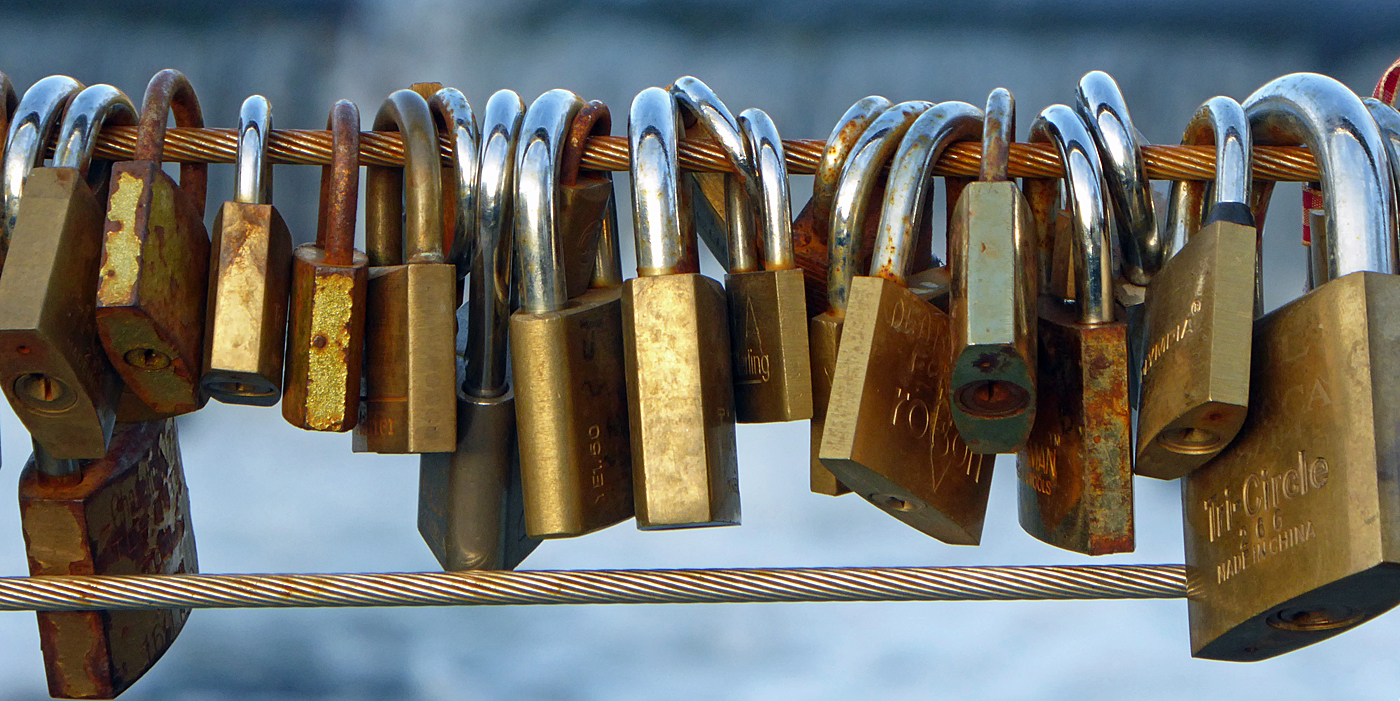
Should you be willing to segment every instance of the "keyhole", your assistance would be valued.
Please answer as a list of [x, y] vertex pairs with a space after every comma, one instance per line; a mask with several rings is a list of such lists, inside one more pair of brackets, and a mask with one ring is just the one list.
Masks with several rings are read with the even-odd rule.
[[169, 366], [171, 361], [170, 357], [166, 354], [149, 347], [137, 347], [124, 354], [123, 358], [128, 365], [146, 371], [155, 371], [163, 369]]
[[16, 380], [14, 390], [22, 405], [33, 411], [41, 413], [61, 413], [72, 407], [76, 402], [76, 396], [65, 383], [44, 373], [29, 373]]
[[999, 380], [982, 380], [962, 385], [955, 394], [955, 401], [964, 412], [979, 418], [1001, 418], [1013, 416], [1027, 410], [1031, 397], [1025, 389], [1012, 383]]

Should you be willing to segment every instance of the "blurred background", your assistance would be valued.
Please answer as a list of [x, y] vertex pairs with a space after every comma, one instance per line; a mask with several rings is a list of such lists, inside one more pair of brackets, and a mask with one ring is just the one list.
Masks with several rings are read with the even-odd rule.
[[[271, 98], [278, 128], [322, 128], [333, 100], [347, 98], [359, 103], [366, 125], [387, 93], [420, 80], [461, 88], [480, 113], [492, 91], [510, 87], [529, 100], [560, 86], [612, 105], [615, 135], [625, 133], [625, 111], [636, 92], [690, 73], [706, 81], [736, 113], [749, 106], [767, 109], [786, 138], [824, 138], [848, 105], [864, 95], [982, 104], [992, 87], [1007, 86], [1018, 98], [1021, 140], [1041, 107], [1071, 100], [1080, 75], [1101, 68], [1117, 78], [1139, 129], [1154, 143], [1175, 143], [1196, 106], [1217, 93], [1241, 99], [1275, 76], [1297, 71], [1326, 72], [1365, 95], [1400, 50], [1400, 5], [1386, 0], [1257, 3], [1246, 0], [1004, 0], [980, 4], [874, 0], [667, 2], [663, 0], [485, 0], [480, 2], [96, 0], [86, 2], [11, 4], [0, 10], [0, 67], [20, 89], [53, 72], [117, 85], [139, 102], [148, 78], [160, 68], [176, 67], [191, 77], [210, 126], [234, 126], [242, 98], [256, 92]], [[1400, 619], [1389, 615], [1325, 643], [1270, 661], [1247, 665], [1191, 660], [1184, 600], [1050, 603], [794, 604], [616, 607], [196, 611], [166, 657], [124, 699], [749, 698], [969, 697], [1050, 698], [1225, 696], [1395, 698], [1400, 671], [1389, 653], [1400, 639]], [[202, 572], [423, 571], [437, 566], [415, 529], [417, 458], [351, 455], [348, 436], [301, 433], [282, 421], [279, 410], [213, 404], [180, 424]], [[807, 491], [807, 425], [739, 427], [744, 524], [738, 528], [641, 533], [629, 522], [577, 540], [544, 543], [524, 568], [604, 568], [1087, 563], [1089, 559], [1049, 547], [1024, 534], [1016, 523], [1014, 463], [998, 462], [981, 548], [953, 547], [925, 538], [853, 496], [832, 499]], [[1137, 481], [1137, 552], [1094, 562], [1179, 563], [1183, 560], [1178, 484]], [[1297, 184], [1278, 187], [1266, 237], [1266, 291], [1272, 308], [1303, 290]], [[0, 617], [0, 700], [43, 697], [45, 684], [33, 614], [4, 612]], [[314, 237], [318, 168], [278, 167], [276, 202], [299, 241]], [[3, 403], [1, 493], [12, 494], [29, 445], [21, 426]], [[0, 576], [28, 573], [16, 507], [0, 499]], [[209, 210], [232, 196], [232, 166], [211, 168]], [[794, 213], [806, 202], [811, 178], [793, 178]]]

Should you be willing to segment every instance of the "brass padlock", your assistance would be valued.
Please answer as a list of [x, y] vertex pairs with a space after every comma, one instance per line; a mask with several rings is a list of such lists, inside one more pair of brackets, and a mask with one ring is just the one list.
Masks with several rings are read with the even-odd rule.
[[359, 113], [354, 103], [343, 99], [334, 105], [326, 126], [332, 133], [332, 164], [322, 168], [317, 242], [296, 247], [292, 263], [289, 341], [287, 345], [282, 416], [295, 427], [313, 430], [343, 432], [353, 428], [358, 419], [369, 259], [353, 247], [359, 190]]
[[648, 87], [634, 98], [628, 115], [634, 221], [639, 277], [626, 281], [622, 292], [624, 341], [637, 525], [643, 529], [737, 525], [740, 519], [735, 429], [725, 294], [717, 282], [699, 274], [695, 236], [685, 190], [679, 188], [678, 135], [682, 128], [677, 104], [667, 90]]
[[[31, 576], [190, 574], [199, 572], [175, 420], [164, 419], [151, 422], [120, 424], [114, 432], [108, 452], [101, 459], [77, 461], [53, 458], [38, 443], [19, 480], [20, 515]], [[37, 612], [39, 635], [50, 695], [56, 698], [114, 698], [151, 669], [173, 642], [189, 616], [189, 608]]]
[[1394, 340], [1400, 333], [1400, 289], [1392, 224], [1395, 201], [1385, 140], [1364, 104], [1344, 84], [1318, 74], [1291, 74], [1265, 84], [1244, 102], [1255, 145], [1307, 145], [1319, 165], [1325, 194], [1325, 226], [1311, 231], [1316, 288], [1257, 320], [1254, 325], [1248, 416], [1235, 441], [1211, 462], [1187, 475], [1182, 483], [1192, 656], [1237, 661], [1265, 659], [1314, 643], [1365, 622], [1400, 603], [1400, 558], [1393, 526], [1400, 519], [1394, 379], [1400, 376], [1400, 357], [1394, 353]]
[[[948, 408], [947, 383], [951, 368], [951, 326], [948, 314], [906, 287], [907, 266], [930, 184], [932, 167], [944, 149], [957, 140], [974, 138], [981, 127], [982, 111], [963, 102], [943, 102], [924, 111], [907, 130], [894, 157], [869, 276], [854, 277], [849, 284], [848, 319], [843, 329], [820, 454], [821, 462], [841, 481], [861, 496], [912, 527], [950, 544], [978, 544], [990, 488], [993, 456], [974, 454], [958, 435]], [[855, 159], [853, 155], [841, 184], [843, 190]], [[833, 245], [842, 228], [833, 223]]]
[[1189, 228], [1199, 227], [1153, 278], [1147, 288], [1144, 327], [1148, 341], [1142, 361], [1135, 472], [1149, 477], [1175, 480], [1209, 461], [1232, 441], [1245, 419], [1249, 392], [1250, 341], [1255, 310], [1257, 232], [1251, 210], [1251, 144], [1249, 124], [1242, 107], [1230, 97], [1216, 96], [1201, 105], [1186, 128], [1182, 144], [1214, 143], [1217, 151], [1213, 206], [1203, 222], [1200, 213], [1205, 187], [1204, 181], [1174, 182], [1169, 232], [1186, 220]]
[[980, 182], [968, 183], [956, 201], [948, 231], [950, 267], [953, 286], [950, 302], [953, 358], [949, 397], [954, 424], [969, 448], [978, 453], [1014, 453], [1026, 438], [1034, 421], [1038, 280], [1033, 214], [1019, 188], [1007, 176], [1009, 149], [1015, 133], [1015, 100], [1009, 91], [999, 87], [988, 96], [983, 128]]
[[[552, 90], [540, 96], [527, 111], [516, 161], [515, 236], [521, 271], [520, 309], [511, 316], [510, 329], [527, 531], [532, 538], [576, 537], [620, 522], [634, 515], [631, 450], [623, 352], [620, 271], [615, 230], [607, 228], [616, 210], [599, 212], [606, 240], [588, 261], [603, 264], [602, 277], [609, 278], [599, 288], [568, 300], [562, 206], [561, 170], [571, 125], [610, 127], [610, 117], [601, 102], [587, 108], [578, 96], [566, 90]], [[599, 232], [590, 222], [575, 220], [567, 223]]]
[[[411, 90], [398, 90], [386, 99], [374, 120], [374, 130], [400, 131], [405, 145], [405, 168], [369, 167], [366, 194], [366, 238], [370, 265], [365, 360], [360, 419], [354, 431], [355, 452], [400, 453], [452, 452], [456, 447], [455, 393], [446, 379], [454, 375], [453, 342], [458, 292], [455, 266], [445, 262], [442, 245], [441, 169], [438, 143], [432, 115], [426, 101]], [[407, 233], [408, 252], [402, 255], [404, 229]]]
[[[445, 570], [514, 569], [540, 542], [527, 536], [517, 440], [514, 396], [507, 378], [507, 324], [512, 273], [511, 203], [515, 196], [514, 177], [515, 150], [526, 107], [516, 93], [503, 89], [490, 97], [485, 110], [485, 140], [480, 147], [461, 130], [458, 154], [480, 154], [475, 166], [481, 184], [458, 182], [458, 187], [471, 187], [473, 212], [456, 211], [457, 219], [470, 216], [469, 239], [475, 239], [471, 246], [468, 301], [457, 311], [459, 370], [456, 422], [458, 443], [454, 453], [424, 453], [420, 459], [418, 530]], [[456, 89], [443, 88], [433, 95], [429, 105], [449, 124], [471, 124], [470, 134], [476, 134], [474, 113]], [[459, 203], [467, 196], [457, 193]]]
[[266, 152], [272, 129], [271, 103], [261, 95], [252, 95], [243, 102], [239, 118], [235, 200], [225, 202], [215, 219], [210, 250], [204, 365], [201, 387], [209, 396], [225, 403], [265, 406], [275, 405], [281, 397], [292, 255], [291, 235], [272, 200], [272, 168]]
[[181, 163], [179, 186], [161, 167], [167, 118], [173, 110], [177, 127], [203, 127], [199, 102], [189, 81], [179, 72], [168, 68], [156, 74], [146, 88], [133, 160], [113, 165], [103, 236], [101, 266], [96, 295], [98, 331], [110, 360], [136, 399], [129, 410], [120, 412], [125, 420], [134, 420], [134, 415], [173, 416], [197, 410], [208, 400], [198, 385], [203, 364], [209, 242], [203, 220], [207, 177], [207, 163]]
[[[97, 134], [105, 121], [134, 126], [135, 111], [124, 93], [108, 85], [91, 87], [72, 98], [60, 135], [53, 168], [37, 168], [28, 174], [11, 238], [8, 274], [0, 274], [0, 387], [35, 440], [56, 458], [99, 458], [106, 454], [122, 384], [98, 342], [94, 305], [100, 257], [102, 207], [86, 177]], [[19, 119], [12, 130], [24, 133], [11, 140], [10, 157], [32, 163], [48, 137], [32, 127], [52, 120], [46, 117], [79, 88], [72, 79], [54, 76], [35, 85], [20, 104]], [[44, 112], [33, 111], [37, 103]], [[24, 147], [32, 142], [33, 152]]]
[[[1052, 105], [1043, 110], [1031, 130], [1030, 142], [1053, 142], [1065, 167], [1066, 198], [1070, 204], [1072, 241], [1056, 242], [1059, 250], [1072, 252], [1074, 299], [1066, 302], [1059, 294], [1042, 294], [1039, 299], [1037, 405], [1034, 426], [1017, 458], [1021, 526], [1032, 535], [1056, 547], [1092, 555], [1128, 552], [1134, 547], [1131, 459], [1132, 451], [1124, 312], [1114, 303], [1111, 253], [1099, 155], [1084, 121], [1066, 105]], [[1054, 199], [1059, 183], [1052, 180], [1032, 181], [1028, 199]], [[1054, 212], [1053, 206], [1033, 206], [1033, 211]], [[1052, 225], [1038, 222], [1043, 229]]]

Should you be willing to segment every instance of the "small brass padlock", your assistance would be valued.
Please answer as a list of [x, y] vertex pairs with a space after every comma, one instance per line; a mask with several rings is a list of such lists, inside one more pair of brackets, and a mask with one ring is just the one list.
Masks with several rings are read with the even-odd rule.
[[[135, 125], [135, 112], [128, 98], [114, 87], [103, 85], [90, 88], [72, 98], [59, 138], [53, 168], [38, 168], [28, 174], [10, 242], [8, 274], [0, 274], [0, 386], [35, 440], [57, 459], [98, 458], [105, 456], [123, 383], [109, 363], [97, 338], [95, 299], [100, 257], [102, 210], [97, 194], [85, 179], [98, 131], [107, 119], [117, 124]], [[40, 128], [53, 122], [57, 108], [81, 88], [70, 78], [55, 76], [39, 82], [26, 95], [12, 130], [6, 166], [21, 158], [29, 164], [38, 160], [48, 136]]]
[[1015, 102], [1010, 92], [999, 87], [988, 96], [984, 120], [980, 181], [968, 184], [957, 199], [949, 227], [948, 248], [953, 286], [950, 304], [954, 358], [950, 379], [950, 407], [959, 435], [977, 453], [1009, 453], [1015, 451], [1029, 434], [1035, 411], [1036, 328], [1038, 288], [1035, 223], [1026, 199], [1007, 175], [1009, 148], [1015, 132]]
[[[428, 102], [411, 90], [398, 90], [384, 101], [374, 121], [374, 131], [400, 131], [405, 145], [405, 168], [370, 167], [366, 192], [366, 238], [370, 265], [364, 376], [360, 419], [354, 431], [355, 452], [399, 453], [451, 452], [456, 449], [455, 391], [447, 379], [454, 376], [455, 312], [459, 300], [455, 265], [446, 262], [442, 247], [441, 167], [437, 134]], [[409, 248], [406, 255], [401, 254], [405, 229]]]
[[327, 126], [332, 132], [332, 164], [322, 168], [320, 207], [316, 242], [296, 247], [292, 264], [290, 326], [286, 355], [282, 414], [289, 423], [300, 428], [323, 431], [348, 431], [358, 421], [369, 259], [353, 247], [359, 190], [359, 113], [354, 103], [342, 99], [333, 106]]
[[[38, 443], [19, 480], [20, 513], [31, 576], [190, 574], [198, 572], [194, 537], [175, 421], [164, 419], [151, 422], [120, 424], [113, 435], [108, 453], [102, 459], [77, 461], [53, 458]], [[160, 659], [182, 629], [191, 609], [37, 612], [39, 635], [51, 697], [59, 698], [114, 698], [136, 681]]]
[[203, 219], [207, 178], [207, 163], [181, 163], [179, 186], [161, 167], [167, 118], [173, 112], [177, 127], [203, 127], [198, 99], [187, 78], [170, 68], [156, 74], [149, 83], [143, 101], [134, 160], [113, 164], [103, 237], [101, 267], [97, 290], [97, 323], [107, 355], [137, 401], [123, 413], [123, 420], [134, 420], [137, 415], [172, 416], [195, 411], [208, 401], [199, 384], [203, 364], [209, 242]]
[[[512, 210], [515, 152], [525, 108], [519, 96], [509, 89], [496, 92], [485, 108], [485, 141], [477, 148], [475, 117], [465, 99], [457, 89], [442, 88], [430, 98], [430, 107], [449, 125], [472, 125], [457, 131], [455, 161], [468, 154], [481, 159], [473, 165], [457, 163], [457, 168], [475, 168], [480, 182], [458, 182], [458, 188], [470, 187], [473, 211], [456, 210], [456, 224], [465, 229], [471, 248], [468, 301], [457, 313], [459, 329], [457, 337], [460, 377], [457, 404], [457, 448], [451, 453], [424, 453], [420, 459], [418, 530], [445, 570], [513, 569], [540, 543], [526, 534], [513, 393], [507, 379], [507, 325], [512, 272]], [[468, 196], [458, 191], [459, 204]]]
[[[924, 111], [907, 130], [894, 157], [869, 276], [854, 277], [850, 284], [848, 318], [843, 329], [819, 459], [843, 484], [899, 520], [942, 541], [955, 544], [979, 543], [990, 486], [993, 456], [974, 454], [958, 435], [950, 414], [947, 387], [951, 366], [951, 321], [945, 312], [906, 287], [907, 266], [931, 181], [931, 169], [944, 149], [957, 140], [975, 138], [982, 125], [982, 112], [963, 102], [943, 102]], [[833, 244], [838, 228], [833, 224]]]
[[[1100, 163], [1096, 147], [1083, 120], [1066, 105], [1052, 105], [1043, 110], [1031, 130], [1031, 142], [1053, 142], [1066, 169], [1065, 184], [1071, 215], [1070, 241], [1057, 241], [1057, 250], [1069, 252], [1073, 266], [1073, 301], [1066, 301], [1054, 286], [1039, 298], [1037, 405], [1033, 429], [1017, 456], [1020, 523], [1028, 533], [1054, 546], [1094, 556], [1133, 550], [1132, 443], [1128, 388], [1126, 323], [1112, 296], [1113, 275]], [[1059, 182], [1042, 180], [1032, 182], [1028, 199], [1055, 199]], [[1032, 211], [1055, 211], [1053, 207], [1042, 205]], [[1052, 230], [1049, 221], [1041, 229]]]
[[272, 169], [266, 151], [272, 128], [271, 105], [265, 97], [256, 94], [246, 99], [240, 109], [235, 199], [224, 203], [215, 220], [210, 250], [204, 367], [201, 383], [206, 394], [225, 403], [272, 406], [281, 398], [292, 248], [290, 233], [272, 201]]
[[682, 128], [677, 105], [668, 90], [649, 87], [634, 98], [628, 116], [638, 277], [625, 282], [622, 294], [624, 341], [637, 524], [642, 529], [737, 525], [740, 515], [726, 297], [718, 282], [699, 274], [695, 236], [685, 190], [679, 188], [678, 135]]
[[1318, 74], [1291, 74], [1265, 84], [1244, 102], [1255, 145], [1306, 145], [1317, 161], [1326, 198], [1322, 227], [1311, 227], [1315, 289], [1257, 320], [1254, 325], [1248, 416], [1235, 441], [1212, 461], [1183, 479], [1183, 504], [1192, 656], [1235, 661], [1263, 660], [1325, 639], [1374, 618], [1400, 602], [1400, 555], [1394, 535], [1400, 507], [1395, 378], [1400, 377], [1400, 358], [1394, 351], [1400, 320], [1394, 312], [1400, 302], [1393, 225], [1395, 200], [1385, 140], [1365, 105], [1344, 84]]

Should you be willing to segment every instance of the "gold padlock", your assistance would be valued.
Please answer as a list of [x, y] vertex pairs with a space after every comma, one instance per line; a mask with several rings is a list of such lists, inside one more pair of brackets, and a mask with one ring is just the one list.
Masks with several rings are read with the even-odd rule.
[[[86, 177], [97, 134], [105, 121], [134, 126], [136, 114], [128, 98], [116, 88], [100, 84], [73, 96], [60, 134], [53, 167], [36, 169], [28, 174], [10, 242], [8, 274], [0, 274], [0, 387], [36, 441], [57, 459], [99, 458], [106, 454], [122, 382], [109, 363], [97, 338], [95, 303], [102, 225], [102, 208]], [[7, 154], [6, 170], [12, 173], [37, 160], [48, 137], [42, 128], [81, 86], [68, 77], [55, 76], [36, 83], [22, 100]]]
[[959, 435], [977, 453], [1012, 453], [1023, 443], [1033, 423], [1035, 407], [1037, 266], [1034, 221], [1027, 201], [1007, 173], [1009, 147], [1015, 132], [1015, 102], [1010, 92], [999, 87], [989, 95], [985, 112], [979, 182], [968, 183], [956, 201], [948, 231], [948, 249], [953, 287], [950, 303], [954, 359], [950, 376], [950, 407]]
[[369, 259], [353, 247], [359, 190], [359, 113], [354, 103], [343, 99], [333, 106], [327, 126], [332, 133], [332, 164], [322, 168], [317, 242], [296, 247], [292, 264], [290, 326], [285, 365], [283, 417], [294, 426], [311, 430], [344, 432], [353, 428], [358, 419]]
[[[1073, 301], [1044, 292], [1039, 299], [1037, 405], [1034, 425], [1017, 458], [1020, 523], [1028, 533], [1052, 545], [1092, 556], [1131, 551], [1134, 546], [1132, 486], [1132, 437], [1128, 402], [1126, 322], [1112, 295], [1113, 276], [1101, 168], [1097, 150], [1083, 120], [1066, 105], [1052, 105], [1041, 112], [1030, 132], [1030, 142], [1053, 142], [1065, 167], [1066, 198], [1071, 210], [1070, 230], [1059, 233], [1073, 235], [1073, 241], [1057, 242], [1056, 250], [1073, 252]], [[1030, 182], [1028, 200], [1055, 200], [1059, 183], [1051, 179]], [[1032, 206], [1036, 212], [1055, 212], [1054, 206]], [[1055, 229], [1049, 222], [1037, 223], [1044, 231]]]
[[[374, 121], [374, 131], [400, 131], [406, 152], [405, 168], [370, 167], [366, 192], [366, 240], [370, 265], [364, 372], [360, 419], [355, 428], [353, 449], [357, 452], [398, 453], [450, 452], [456, 449], [456, 394], [448, 379], [454, 376], [455, 311], [458, 301], [456, 267], [446, 261], [442, 248], [441, 168], [437, 134], [428, 102], [411, 90], [398, 90], [385, 99]], [[407, 255], [401, 254], [405, 228], [408, 245]]]
[[179, 72], [168, 68], [156, 74], [146, 88], [133, 160], [113, 165], [97, 291], [97, 322], [104, 349], [134, 397], [124, 398], [119, 414], [124, 422], [138, 417], [173, 416], [191, 412], [203, 406], [207, 400], [199, 385], [203, 362], [209, 242], [203, 221], [207, 178], [207, 163], [181, 163], [179, 186], [161, 167], [167, 118], [173, 112], [177, 127], [203, 127], [199, 102], [189, 81]]
[[[119, 424], [105, 456], [95, 460], [64, 460], [48, 455], [38, 443], [19, 480], [20, 511], [30, 576], [139, 575], [193, 574], [199, 572], [175, 420]], [[143, 610], [41, 611], [37, 613], [40, 643], [51, 697], [113, 699], [147, 672], [171, 645], [190, 615], [188, 607]]]
[[[471, 202], [472, 211], [457, 208], [454, 229], [465, 230], [470, 245], [468, 302], [458, 311], [457, 351], [462, 358], [457, 405], [457, 448], [453, 453], [426, 453], [421, 456], [418, 523], [419, 532], [445, 570], [514, 569], [540, 542], [527, 536], [516, 433], [514, 397], [507, 378], [506, 328], [512, 273], [511, 202], [515, 196], [514, 177], [515, 146], [526, 107], [516, 93], [507, 89], [496, 92], [486, 104], [486, 141], [478, 148], [475, 116], [465, 98], [454, 88], [442, 88], [431, 96], [429, 105], [455, 132], [454, 172], [469, 168], [480, 175], [471, 181], [457, 180], [457, 202]], [[473, 159], [470, 165], [459, 161], [465, 156]], [[459, 188], [470, 188], [470, 196]]]
[[[1183, 478], [1183, 508], [1192, 656], [1237, 661], [1265, 659], [1317, 642], [1372, 619], [1400, 603], [1400, 551], [1395, 550], [1394, 525], [1400, 517], [1394, 379], [1400, 376], [1400, 358], [1393, 352], [1400, 321], [1393, 311], [1400, 300], [1392, 219], [1395, 203], [1386, 140], [1366, 106], [1344, 84], [1318, 74], [1291, 74], [1265, 84], [1244, 102], [1255, 145], [1307, 145], [1319, 165], [1325, 194], [1324, 226], [1311, 228], [1316, 288], [1257, 320], [1254, 325], [1248, 415], [1235, 441], [1212, 461]], [[1385, 120], [1400, 139], [1400, 114]]]
[[677, 104], [667, 90], [650, 87], [634, 97], [628, 116], [638, 277], [625, 282], [622, 292], [624, 340], [637, 524], [642, 529], [737, 525], [740, 519], [735, 429], [725, 294], [717, 282], [699, 274], [695, 236], [684, 189], [679, 188], [678, 137], [681, 126]]
[[[515, 236], [521, 269], [520, 309], [511, 316], [510, 328], [527, 530], [532, 538], [572, 537], [608, 527], [633, 516], [632, 460], [623, 355], [620, 271], [612, 205], [600, 213], [605, 241], [595, 245], [597, 253], [588, 260], [602, 265], [600, 287], [570, 300], [567, 296], [567, 264], [563, 259], [562, 175], [569, 141], [566, 136], [581, 129], [586, 134], [598, 125], [605, 135], [611, 118], [601, 102], [587, 108], [577, 94], [555, 89], [537, 99], [526, 114], [516, 165]], [[576, 220], [567, 223], [599, 232], [590, 222]], [[611, 185], [610, 176], [595, 176]]]
[[210, 250], [204, 365], [201, 387], [209, 396], [225, 403], [272, 407], [281, 397], [292, 247], [290, 234], [281, 215], [272, 204], [272, 168], [266, 153], [272, 127], [271, 104], [262, 95], [247, 97], [240, 109], [235, 199], [224, 203], [215, 219]]
[[990, 488], [993, 456], [974, 454], [958, 435], [950, 414], [947, 384], [951, 366], [951, 324], [948, 314], [906, 287], [907, 266], [931, 179], [932, 167], [944, 149], [957, 140], [974, 138], [981, 129], [982, 112], [963, 102], [944, 102], [926, 109], [908, 128], [891, 163], [891, 174], [869, 277], [852, 277], [847, 318], [843, 329], [820, 454], [821, 462], [841, 481], [861, 496], [912, 527], [950, 544], [978, 544]]

